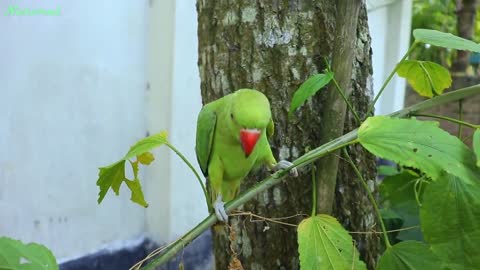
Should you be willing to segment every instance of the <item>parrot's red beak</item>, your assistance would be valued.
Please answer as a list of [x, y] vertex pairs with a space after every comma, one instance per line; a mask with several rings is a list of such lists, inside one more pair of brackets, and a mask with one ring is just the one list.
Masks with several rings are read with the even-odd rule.
[[242, 148], [245, 153], [247, 158], [250, 155], [254, 148], [260, 136], [261, 132], [259, 129], [241, 129], [240, 134], [240, 140], [242, 147]]

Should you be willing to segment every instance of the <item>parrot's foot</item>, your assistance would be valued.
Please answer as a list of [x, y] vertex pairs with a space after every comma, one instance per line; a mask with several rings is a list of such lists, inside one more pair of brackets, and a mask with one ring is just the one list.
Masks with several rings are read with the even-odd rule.
[[228, 223], [228, 216], [226, 212], [224, 207], [225, 203], [224, 204], [223, 199], [221, 194], [220, 193], [217, 197], [216, 201], [214, 203], [214, 210], [218, 220], [225, 223]]
[[[294, 165], [290, 162], [286, 160], [281, 160], [275, 165], [274, 170], [277, 171], [282, 169], [286, 169]], [[290, 176], [297, 177], [298, 175], [298, 173], [297, 168], [292, 168], [289, 172]]]

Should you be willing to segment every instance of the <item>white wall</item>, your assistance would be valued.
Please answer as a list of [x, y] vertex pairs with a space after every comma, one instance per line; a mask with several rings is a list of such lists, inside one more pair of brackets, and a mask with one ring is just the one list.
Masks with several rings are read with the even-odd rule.
[[[75, 257], [96, 250], [103, 244], [117, 240], [130, 239], [140, 236], [144, 229], [145, 210], [129, 201], [130, 194], [126, 188], [121, 189], [122, 196], [118, 197], [109, 192], [101, 206], [96, 205], [98, 189], [95, 183], [99, 166], [109, 164], [123, 155], [131, 144], [144, 136], [146, 131], [145, 112], [145, 55], [146, 1], [125, 1], [120, 6], [116, 0], [97, 1], [93, 0], [45, 1], [24, 0], [20, 1], [0, 1], [0, 235], [5, 235], [23, 240], [40, 242], [50, 247], [58, 258]], [[57, 17], [16, 17], [4, 16], [4, 11], [13, 4], [23, 7], [33, 8], [37, 7], [48, 8], [60, 7], [61, 15]]]

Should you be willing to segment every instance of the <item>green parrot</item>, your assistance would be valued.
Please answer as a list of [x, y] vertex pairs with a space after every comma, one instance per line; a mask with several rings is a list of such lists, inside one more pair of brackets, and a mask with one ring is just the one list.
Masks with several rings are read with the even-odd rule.
[[[252, 169], [264, 165], [273, 171], [290, 167], [293, 163], [283, 160], [277, 163], [272, 153], [268, 140], [274, 133], [274, 123], [272, 119], [269, 101], [264, 94], [256, 90], [246, 89], [242, 89], [216, 100], [203, 106], [198, 116], [196, 136], [196, 153], [199, 164], [204, 176], [208, 178], [213, 206], [216, 215], [219, 220], [228, 223], [228, 217], [223, 204], [235, 198], [239, 190], [240, 183]], [[292, 176], [298, 176], [296, 167], [289, 171]]]

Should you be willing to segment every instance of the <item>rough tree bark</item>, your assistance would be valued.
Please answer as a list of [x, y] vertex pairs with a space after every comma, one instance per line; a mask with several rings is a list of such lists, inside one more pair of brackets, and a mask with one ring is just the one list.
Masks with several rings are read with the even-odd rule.
[[[295, 115], [292, 120], [287, 117], [291, 97], [300, 84], [313, 74], [320, 73], [326, 68], [324, 58], [330, 61], [334, 50], [338, 26], [336, 22], [337, 1], [329, 0], [266, 1], [262, 0], [240, 1], [218, 0], [214, 1], [198, 0], [199, 65], [203, 103], [209, 102], [241, 88], [253, 88], [264, 92], [270, 101], [275, 124], [275, 134], [271, 143], [275, 156], [279, 159], [294, 159], [323, 142], [322, 122], [328, 115], [324, 108], [329, 95], [323, 92], [309, 100]], [[262, 222], [250, 222], [249, 217], [231, 217], [231, 227], [235, 234], [235, 241], [229, 241], [227, 230], [213, 231], [217, 269], [227, 269], [234, 250], [245, 269], [298, 269], [299, 265], [295, 227]], [[299, 178], [287, 178], [283, 183], [262, 194], [244, 206], [243, 210], [267, 217], [281, 217], [311, 213], [312, 193], [310, 168], [302, 168]], [[351, 231], [370, 231], [375, 223], [371, 207], [361, 186], [346, 162], [340, 162], [332, 213]], [[361, 115], [366, 111], [371, 94], [371, 52], [365, 4], [362, 0], [357, 19], [354, 52], [347, 61], [352, 64], [352, 76], [346, 87], [355, 108]], [[364, 260], [372, 268], [378, 256], [379, 240], [375, 234], [354, 234], [354, 238]], [[375, 159], [357, 147], [353, 154], [367, 179], [374, 179]], [[266, 176], [265, 170], [254, 174], [244, 181], [241, 190], [252, 185]], [[343, 129], [349, 131], [356, 125], [350, 114], [346, 114]], [[305, 217], [297, 216], [287, 222], [297, 224]]]
[[[472, 40], [473, 36], [473, 31], [475, 27], [475, 23], [476, 13], [479, 2], [478, 0], [456, 0], [457, 26], [458, 37], [459, 36], [466, 39]], [[465, 72], [469, 64], [469, 57], [470, 53], [467, 51], [458, 51], [456, 57], [452, 66], [451, 70], [455, 72]]]

